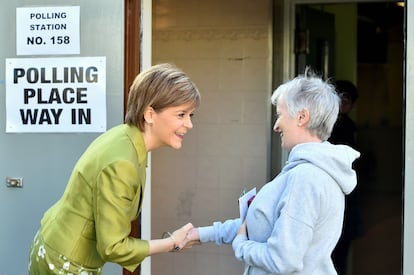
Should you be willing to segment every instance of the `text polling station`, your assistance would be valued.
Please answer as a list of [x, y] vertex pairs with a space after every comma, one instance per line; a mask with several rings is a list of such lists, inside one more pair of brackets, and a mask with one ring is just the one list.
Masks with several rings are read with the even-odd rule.
[[106, 57], [77, 57], [69, 58], [50, 58], [6, 59], [6, 132], [12, 133], [31, 132], [104, 132], [106, 128]]
[[34, 7], [22, 7], [16, 9], [16, 51], [17, 55], [34, 55], [69, 54], [80, 54], [80, 6], [46, 7]]

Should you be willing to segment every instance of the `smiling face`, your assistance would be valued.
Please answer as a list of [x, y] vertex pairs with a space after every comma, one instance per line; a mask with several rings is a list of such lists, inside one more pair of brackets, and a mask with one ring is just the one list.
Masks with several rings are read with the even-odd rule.
[[298, 113], [298, 117], [293, 117], [289, 114], [287, 106], [282, 97], [278, 101], [276, 107], [277, 120], [276, 121], [273, 128], [274, 131], [280, 134], [282, 148], [283, 148], [289, 151], [296, 145], [301, 142], [301, 137], [303, 134], [303, 128], [305, 125], [301, 123], [300, 118]]
[[162, 146], [168, 146], [177, 149], [181, 149], [184, 135], [191, 129], [194, 127], [191, 120], [195, 109], [193, 104], [189, 103], [173, 107], [167, 107], [160, 111], [156, 111], [150, 107], [148, 109], [145, 115], [146, 125], [146, 129], [144, 133], [144, 139], [146, 143], [147, 149], [149, 151]]

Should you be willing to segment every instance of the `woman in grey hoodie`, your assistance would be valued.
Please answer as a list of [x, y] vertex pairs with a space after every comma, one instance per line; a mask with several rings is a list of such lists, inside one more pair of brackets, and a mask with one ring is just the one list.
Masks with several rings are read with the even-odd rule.
[[245, 264], [244, 275], [281, 274], [325, 275], [336, 274], [331, 258], [331, 254], [341, 234], [344, 211], [344, 199], [355, 187], [357, 182], [355, 172], [352, 168], [353, 161], [359, 157], [359, 152], [345, 145], [333, 145], [327, 141], [338, 115], [340, 100], [332, 85], [318, 77], [307, 69], [304, 75], [300, 75], [277, 88], [271, 98], [272, 104], [276, 106], [277, 119], [272, 130], [280, 134], [281, 146], [289, 152], [288, 161], [280, 173], [271, 181], [263, 186], [250, 205], [244, 223], [239, 219], [216, 222], [209, 226], [194, 228], [187, 237], [191, 241], [226, 243], [232, 243], [236, 258]]

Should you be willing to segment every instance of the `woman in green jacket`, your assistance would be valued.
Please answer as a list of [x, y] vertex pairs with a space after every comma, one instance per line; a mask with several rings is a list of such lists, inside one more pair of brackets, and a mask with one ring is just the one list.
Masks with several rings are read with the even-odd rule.
[[107, 262], [113, 262], [132, 272], [148, 256], [164, 252], [180, 250], [188, 231], [193, 227], [190, 223], [175, 231], [167, 238], [152, 240], [142, 240], [130, 236], [131, 224], [138, 216], [140, 212], [144, 193], [148, 152], [163, 146], [167, 146], [177, 149], [181, 148], [184, 135], [193, 127], [191, 119], [194, 111], [200, 104], [200, 95], [196, 86], [184, 72], [169, 64], [160, 64], [152, 67], [138, 75], [130, 88], [125, 123], [114, 127], [101, 135], [91, 143], [75, 165], [63, 195], [43, 216], [40, 228], [36, 234], [30, 251], [29, 268], [29, 275], [68, 274], [101, 274], [102, 267]]

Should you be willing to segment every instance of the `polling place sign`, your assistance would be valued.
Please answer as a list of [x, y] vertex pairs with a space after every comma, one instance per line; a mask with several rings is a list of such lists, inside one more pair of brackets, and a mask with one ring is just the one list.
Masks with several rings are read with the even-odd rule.
[[104, 132], [106, 128], [106, 57], [70, 57], [68, 58], [30, 58], [6, 59], [6, 133], [67, 132]]

